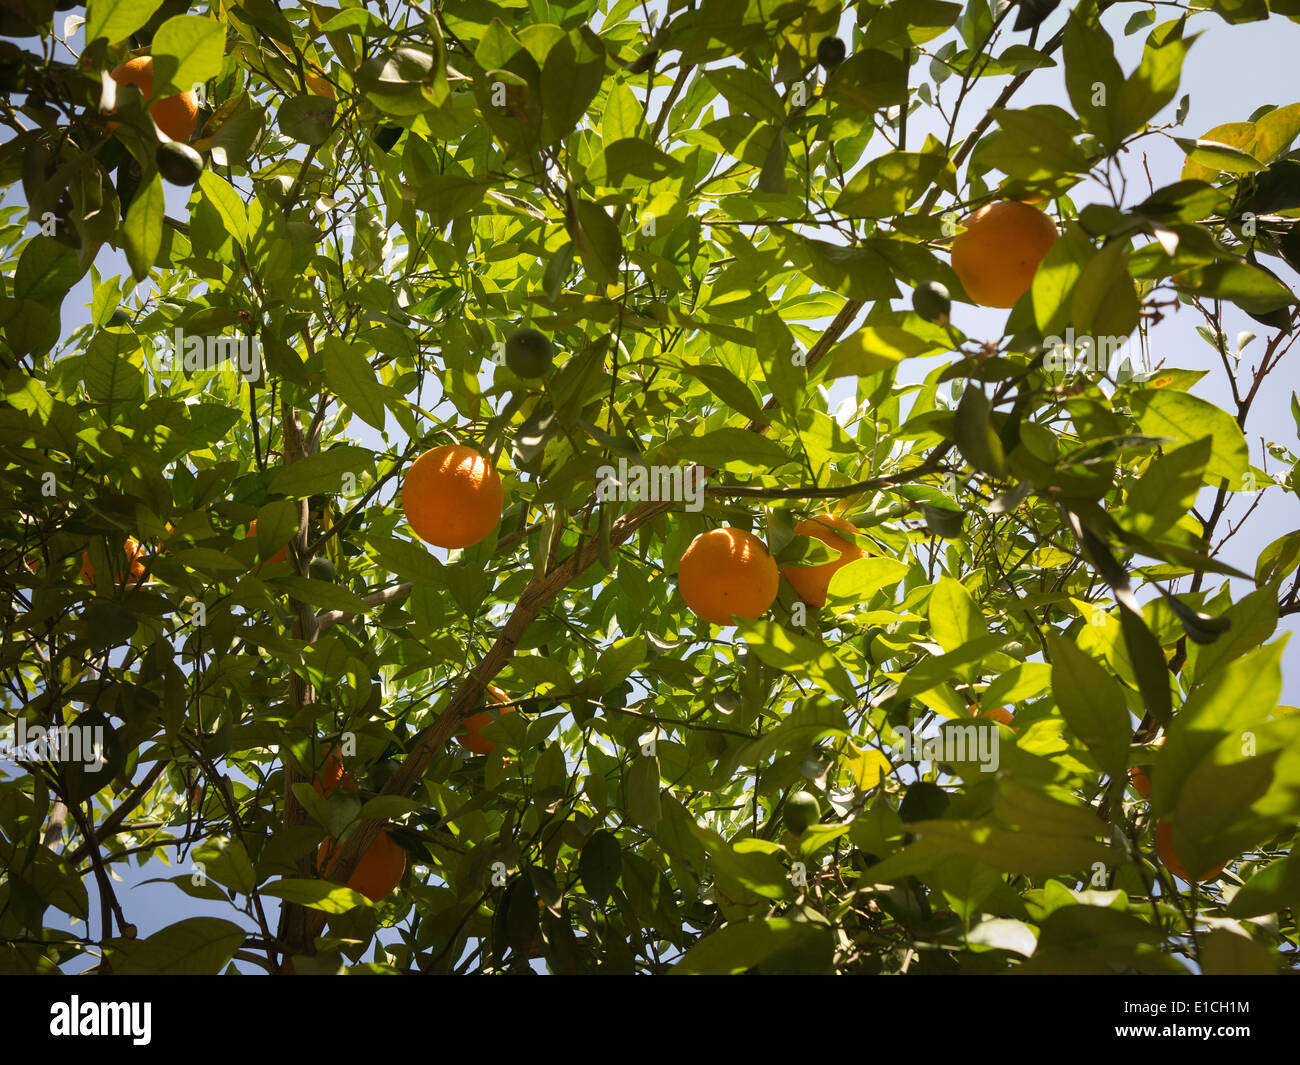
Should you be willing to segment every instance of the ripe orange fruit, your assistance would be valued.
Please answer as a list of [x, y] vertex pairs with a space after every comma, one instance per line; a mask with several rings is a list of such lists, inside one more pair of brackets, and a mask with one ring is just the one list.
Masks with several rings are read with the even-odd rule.
[[813, 518], [802, 521], [795, 526], [794, 534], [814, 537], [840, 553], [838, 558], [818, 565], [806, 566], [789, 565], [780, 567], [780, 571], [792, 585], [802, 601], [819, 610], [825, 605], [830, 581], [839, 569], [864, 556], [865, 552], [853, 541], [836, 535], [827, 526], [832, 526], [853, 533], [856, 528], [844, 518], [824, 513]]
[[[406, 868], [406, 852], [394, 841], [386, 830], [382, 830], [361, 859], [347, 882], [347, 886], [361, 893], [374, 902], [379, 902], [393, 891], [401, 880]], [[318, 851], [318, 867], [327, 876], [338, 854], [333, 839], [328, 836], [322, 843]]]
[[956, 236], [952, 248], [952, 265], [968, 295], [977, 304], [989, 307], [1011, 308], [1030, 287], [1039, 264], [1059, 236], [1058, 230], [1049, 216], [1037, 208], [1017, 201], [1002, 201], [982, 206], [965, 221], [965, 230]]
[[[282, 548], [265, 561], [272, 563], [287, 562], [287, 546]], [[257, 521], [254, 519], [250, 522], [246, 538], [256, 538], [256, 533]]]
[[1186, 882], [1212, 880], [1222, 873], [1226, 866], [1226, 862], [1194, 878], [1190, 877], [1184, 865], [1174, 850], [1172, 841], [1173, 825], [1167, 821], [1161, 821], [1157, 823], [1156, 834], [1157, 850], [1161, 861], [1167, 869], [1180, 879]]
[[319, 796], [328, 797], [341, 785], [347, 790], [356, 790], [356, 781], [352, 774], [344, 769], [334, 747], [331, 747], [327, 753], [322, 772], [322, 780], [316, 782], [312, 785]]
[[[468, 716], [463, 720], [466, 733], [455, 737], [457, 743], [472, 753], [484, 755], [490, 754], [496, 746], [495, 742], [482, 736], [482, 730], [502, 713], [512, 712], [516, 707], [506, 706], [500, 712], [485, 711]], [[493, 701], [498, 704], [506, 704], [510, 702], [509, 697], [499, 687], [489, 686], [488, 691]]]
[[[1128, 770], [1128, 774], [1140, 798], [1145, 799], [1149, 798], [1151, 790], [1151, 784], [1150, 779], [1145, 769], [1139, 766], [1133, 766]], [[1162, 746], [1166, 737], [1163, 734], [1150, 745], [1157, 747]]]
[[[124, 544], [124, 549], [129, 572], [116, 575], [114, 582], [120, 586], [124, 584], [130, 586], [139, 584], [143, 580], [146, 569], [144, 559], [145, 551], [141, 544], [132, 537], [127, 537]], [[88, 583], [94, 584], [94, 572], [88, 552], [83, 552], [81, 573]]]
[[313, 64], [311, 68], [305, 75], [305, 84], [310, 93], [333, 100], [335, 96], [335, 91], [333, 86], [324, 75], [322, 70]]
[[1011, 711], [1004, 707], [994, 707], [982, 712], [981, 716], [985, 718], [993, 720], [1009, 727], [1012, 725], [1013, 715]]
[[[197, 124], [198, 104], [196, 95], [191, 89], [182, 93], [161, 99], [150, 106], [150, 114], [157, 126], [172, 140], [187, 142], [192, 135]], [[112, 71], [111, 76], [119, 85], [136, 85], [147, 101], [153, 94], [153, 58], [149, 56], [139, 56], [125, 61]]]
[[426, 452], [416, 459], [406, 473], [402, 488], [403, 509], [410, 526], [420, 538], [433, 545], [449, 549], [469, 547], [485, 539], [499, 524], [504, 500], [502, 482], [494, 466], [480, 453], [464, 445], [443, 445]]
[[681, 558], [678, 570], [678, 587], [689, 609], [702, 620], [721, 625], [732, 625], [732, 615], [753, 619], [761, 617], [775, 601], [779, 585], [779, 569], [763, 541], [749, 532], [724, 526], [701, 534], [694, 539]]

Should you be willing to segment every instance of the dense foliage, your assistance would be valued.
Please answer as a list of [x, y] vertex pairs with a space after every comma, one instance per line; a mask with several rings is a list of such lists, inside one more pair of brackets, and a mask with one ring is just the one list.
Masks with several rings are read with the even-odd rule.
[[[96, 0], [81, 24], [37, 0], [0, 17], [6, 87], [0, 433], [0, 677], [9, 728], [103, 727], [104, 765], [26, 757], [0, 783], [0, 969], [201, 972], [260, 965], [278, 971], [487, 971], [624, 972], [1276, 971], [1297, 966], [1300, 712], [1282, 705], [1280, 616], [1296, 613], [1300, 530], [1270, 535], [1254, 569], [1226, 563], [1221, 546], [1263, 495], [1293, 492], [1294, 444], [1248, 437], [1248, 416], [1292, 344], [1296, 299], [1275, 272], [1300, 266], [1300, 104], [1264, 108], [1216, 131], [1183, 130], [1182, 62], [1202, 29], [1267, 18], [1294, 34], [1296, 0], [1098, 4], [713, 0], [640, 3], [221, 4]], [[768, 615], [724, 628], [694, 618], [673, 582], [686, 545], [716, 524], [755, 531], [784, 565], [833, 557], [795, 523], [832, 508], [853, 520], [867, 556], [838, 571], [822, 610], [799, 603], [787, 580]], [[999, 198], [1036, 199], [1063, 231], [1000, 333], [967, 303], [947, 252], [969, 209]], [[410, 534], [397, 489], [415, 455], [453, 441], [492, 456], [506, 486], [497, 532], [462, 552], [436, 552]], [[151, 53], [158, 93], [199, 88], [198, 173], [160, 141], [143, 99], [106, 75], [139, 52]], [[400, 888], [378, 904], [316, 872], [322, 838], [342, 839], [340, 882], [386, 823], [409, 860]], [[174, 864], [170, 890], [223, 906], [139, 936], [127, 882], [157, 857]], [[631, 499], [597, 489], [622, 467], [708, 471], [704, 501]], [[486, 728], [496, 748], [475, 756], [452, 739], [491, 683], [515, 704]], [[511, 372], [504, 341], [522, 325], [552, 340], [555, 365], [537, 378]], [[1174, 137], [1188, 159], [1182, 174], [1141, 172], [1143, 140]], [[1200, 885], [1174, 876], [1156, 850], [1160, 821], [1186, 869], [1228, 868]], [[1160, 347], [1173, 316], [1202, 323], [1202, 353]], [[332, 745], [358, 786], [313, 789]], [[910, 298], [927, 281], [952, 292], [952, 321]], [[1060, 337], [1095, 338], [1106, 357], [1061, 359]], [[187, 365], [165, 345], [189, 337], [221, 365]], [[1071, 109], [1037, 101], [1036, 86], [1063, 78]], [[906, 735], [973, 745], [904, 753]], [[1245, 357], [1231, 335], [1249, 314], [1259, 335]], [[129, 573], [127, 537], [142, 545], [143, 572]]]

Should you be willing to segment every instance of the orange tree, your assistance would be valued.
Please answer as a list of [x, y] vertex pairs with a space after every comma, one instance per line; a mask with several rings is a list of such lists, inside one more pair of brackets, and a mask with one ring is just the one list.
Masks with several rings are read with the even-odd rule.
[[[1293, 33], [1295, 0], [1200, 4], [670, 0], [649, 17], [636, 3], [203, 4], [92, 1], [80, 28], [39, 0], [3, 15], [5, 229], [0, 317], [4, 724], [13, 743], [0, 785], [0, 955], [4, 971], [502, 971], [542, 964], [557, 972], [1275, 971], [1295, 966], [1300, 873], [1290, 856], [1300, 805], [1300, 717], [1282, 699], [1280, 618], [1296, 612], [1300, 530], [1247, 543], [1246, 515], [1292, 490], [1293, 444], [1249, 445], [1248, 419], [1290, 348], [1296, 301], [1276, 272], [1300, 264], [1299, 104], [1263, 107], [1203, 136], [1182, 128], [1181, 65], [1200, 33], [1267, 18]], [[674, 582], [687, 546], [713, 528], [733, 529], [692, 573], [703, 602], [740, 604], [727, 626], [696, 618]], [[419, 454], [472, 448], [462, 486], [403, 501], [402, 482]], [[148, 874], [204, 912], [142, 931], [128, 884]], [[63, 727], [103, 736], [102, 763], [32, 748], [32, 735]], [[153, 124], [154, 104], [191, 93], [199, 111], [188, 145]], [[470, 530], [450, 553], [421, 541], [405, 516]], [[151, 56], [148, 96], [108, 73], [140, 55]], [[1244, 314], [1260, 322], [1254, 364], [1226, 336]], [[1094, 356], [1131, 339], [1157, 371]], [[1210, 343], [1203, 356], [1167, 338], [1191, 318]], [[777, 569], [819, 568], [810, 605]], [[1168, 173], [1133, 172], [1156, 145], [1177, 156]], [[484, 484], [502, 500], [500, 522], [478, 510]]]

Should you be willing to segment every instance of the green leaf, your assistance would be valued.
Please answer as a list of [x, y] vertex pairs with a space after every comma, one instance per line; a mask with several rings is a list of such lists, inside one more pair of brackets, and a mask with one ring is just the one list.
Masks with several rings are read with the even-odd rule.
[[785, 898], [789, 892], [786, 869], [773, 853], [780, 847], [765, 840], [745, 838], [729, 843], [715, 832], [691, 820], [685, 826], [704, 846], [720, 880], [731, 880], [739, 888], [746, 889], [761, 899], [778, 900]]
[[1045, 338], [1060, 337], [1068, 323], [1072, 307], [1071, 296], [1074, 288], [1094, 254], [1092, 243], [1078, 224], [1067, 225], [1063, 234], [1049, 249], [1034, 276], [1031, 288], [1035, 322]]
[[398, 795], [379, 795], [365, 801], [358, 815], [359, 820], [376, 819], [389, 820], [409, 814], [421, 809], [422, 804], [414, 799]]
[[955, 425], [955, 440], [965, 459], [976, 469], [995, 477], [1005, 476], [1007, 469], [1006, 457], [1000, 438], [991, 423], [991, 403], [981, 388], [971, 385], [964, 390], [956, 412]]
[[62, 242], [38, 233], [24, 247], [18, 261], [13, 282], [13, 296], [17, 299], [29, 299], [48, 304], [57, 310], [68, 290], [83, 276], [85, 269], [79, 265], [77, 251]]
[[823, 91], [825, 98], [846, 104], [868, 114], [895, 104], [904, 104], [907, 100], [907, 67], [898, 56], [878, 49], [864, 48], [850, 56], [836, 68], [828, 79]]
[[92, 649], [103, 650], [128, 643], [138, 626], [139, 620], [127, 607], [115, 602], [100, 601], [92, 604], [86, 614], [87, 631]]
[[948, 161], [942, 152], [913, 152], [895, 151], [886, 153], [870, 161], [854, 175], [835, 202], [834, 209], [839, 215], [873, 218], [883, 218], [901, 214], [929, 187]]
[[974, 859], [1001, 872], [1030, 876], [1077, 875], [1097, 862], [1108, 863], [1117, 857], [1111, 849], [1093, 839], [1056, 830], [1042, 831], [1026, 829], [1010, 830], [991, 823], [948, 820], [925, 820], [911, 823], [908, 828], [921, 841], [871, 868], [872, 878], [878, 882], [896, 883], [918, 850], [944, 856], [960, 855]]
[[638, 635], [617, 640], [600, 652], [594, 671], [588, 675], [597, 678], [602, 691], [611, 691], [647, 662], [648, 648], [645, 636]]
[[878, 592], [895, 585], [905, 577], [909, 567], [900, 560], [885, 556], [872, 556], [855, 560], [835, 572], [830, 583], [828, 601], [832, 607], [842, 604], [854, 604], [865, 603]]
[[324, 375], [330, 388], [360, 419], [382, 432], [385, 425], [384, 394], [365, 354], [365, 346], [336, 336], [330, 336], [325, 339], [322, 350]]
[[1078, 333], [1091, 335], [1095, 341], [1107, 341], [1107, 350], [1115, 350], [1139, 324], [1141, 304], [1126, 264], [1126, 243], [1119, 239], [1108, 244], [1088, 261], [1072, 290], [1070, 304], [1072, 311], [1070, 320]]
[[1125, 81], [1122, 69], [1115, 57], [1113, 43], [1104, 29], [1096, 23], [1096, 12], [1082, 7], [1072, 11], [1064, 31], [1063, 50], [1067, 91], [1072, 105], [1085, 126], [1095, 134], [1108, 152], [1115, 150], [1123, 136], [1118, 127], [1117, 116], [1111, 106], [1121, 95]]
[[983, 142], [978, 153], [981, 165], [996, 168], [1013, 177], [1028, 181], [1042, 181], [1066, 175], [1085, 173], [1089, 168], [1088, 158], [1075, 142], [1068, 127], [1063, 126], [1055, 114], [1040, 111], [995, 109], [994, 114], [1002, 131], [1001, 135]]
[[755, 336], [758, 354], [767, 386], [780, 405], [776, 417], [784, 412], [786, 416], [797, 409], [800, 397], [807, 384], [807, 370], [790, 330], [776, 313], [769, 312], [757, 316], [755, 323]]
[[1052, 689], [1059, 707], [1071, 730], [1088, 748], [1104, 772], [1117, 777], [1127, 769], [1129, 744], [1132, 732], [1129, 712], [1123, 692], [1116, 680], [1099, 664], [1070, 641], [1050, 632], [1048, 642], [1051, 659]]
[[245, 106], [223, 122], [211, 138], [211, 153], [213, 162], [220, 166], [245, 165], [255, 144], [263, 132], [266, 117], [265, 110], [259, 106]]
[[1287, 307], [1297, 302], [1296, 298], [1285, 284], [1262, 269], [1247, 263], [1218, 261], [1204, 266], [1193, 267], [1175, 274], [1171, 279], [1176, 287], [1200, 297], [1227, 300], [1251, 314], [1264, 314]]
[[810, 238], [794, 237], [795, 247], [801, 246], [808, 258], [807, 273], [813, 279], [831, 290], [855, 300], [889, 300], [898, 295], [898, 288], [892, 266], [882, 255], [870, 248], [838, 245]]
[[1010, 918], [986, 918], [973, 927], [967, 937], [967, 944], [992, 949], [1009, 951], [1027, 957], [1032, 956], [1038, 945], [1034, 927], [1022, 921]]
[[940, 345], [911, 333], [899, 326], [881, 324], [874, 326], [865, 326], [835, 346], [829, 354], [829, 366], [826, 372], [827, 379], [836, 379], [848, 376], [867, 376], [889, 368], [905, 358], [925, 356], [942, 349]]
[[1226, 910], [1228, 917], [1245, 918], [1261, 916], [1300, 905], [1300, 860], [1291, 854], [1272, 861], [1256, 872], [1234, 895]]
[[197, 15], [179, 15], [166, 20], [154, 35], [151, 50], [154, 61], [154, 92], [159, 95], [185, 92], [219, 75], [224, 60], [226, 28], [223, 22]]
[[240, 245], [246, 246], [249, 238], [248, 219], [244, 203], [230, 183], [210, 170], [206, 169], [200, 175], [198, 185], [200, 196], [200, 207], [213, 211], [221, 226]]
[[1228, 412], [1205, 400], [1186, 392], [1157, 389], [1147, 389], [1134, 394], [1132, 403], [1142, 432], [1152, 436], [1166, 437], [1183, 445], [1211, 438], [1211, 451], [1205, 466], [1205, 482], [1216, 487], [1220, 479], [1227, 480], [1230, 487], [1239, 487], [1243, 476], [1249, 468], [1249, 452], [1244, 436], [1236, 421]]
[[[777, 917], [729, 924], [696, 943], [671, 970], [674, 974], [727, 975], [743, 973], [774, 957], [806, 959], [799, 967], [801, 971], [829, 970], [834, 954], [834, 933], [829, 927]], [[781, 970], [790, 971], [788, 961]]]
[[88, 0], [85, 30], [87, 44], [91, 44], [104, 37], [111, 43], [123, 41], [145, 24], [159, 7], [163, 0]]
[[251, 861], [244, 846], [240, 841], [222, 836], [216, 836], [203, 841], [192, 853], [193, 860], [203, 866], [207, 876], [241, 893], [249, 893], [255, 888], [257, 880]]
[[596, 158], [588, 171], [588, 179], [616, 185], [642, 185], [647, 181], [658, 181], [673, 173], [677, 166], [676, 160], [660, 149], [638, 138], [626, 138], [606, 144], [603, 155], [603, 173], [601, 168], [602, 158]]
[[740, 428], [728, 427], [713, 431], [702, 436], [679, 439], [676, 446], [680, 455], [715, 469], [730, 467], [745, 470], [760, 468], [778, 468], [793, 461], [780, 445], [761, 435]]
[[1265, 163], [1271, 163], [1285, 152], [1300, 133], [1300, 102], [1273, 109], [1255, 121], [1256, 135], [1251, 145], [1251, 151], [1254, 156]]
[[761, 423], [766, 420], [762, 407], [749, 386], [721, 365], [704, 363], [700, 364], [682, 364], [679, 369], [703, 382], [708, 389], [732, 409], [753, 421]]
[[843, 666], [827, 646], [786, 628], [773, 621], [739, 619], [738, 629], [743, 635], [749, 649], [765, 664], [783, 670], [805, 675], [825, 690], [851, 700], [857, 699], [855, 685]]
[[155, 977], [189, 975], [217, 975], [225, 968], [241, 945], [246, 935], [245, 930], [232, 922], [211, 917], [195, 917], [181, 920], [139, 941], [114, 940], [109, 959], [114, 975], [147, 975]]
[[438, 587], [442, 585], [442, 565], [434, 555], [421, 543], [375, 535], [374, 530], [370, 534], [370, 542], [383, 566], [400, 578]]
[[165, 208], [165, 196], [160, 176], [155, 172], [147, 183], [138, 190], [128, 209], [122, 230], [122, 239], [125, 253], [135, 279], [140, 282], [147, 277], [158, 258], [162, 243], [163, 220]]
[[633, 823], [649, 829], [659, 821], [662, 814], [660, 800], [660, 767], [658, 757], [638, 754], [633, 759], [632, 764], [627, 773], [627, 816]]
[[607, 147], [617, 141], [625, 139], [637, 139], [644, 119], [644, 110], [630, 86], [620, 81], [612, 86], [604, 106], [601, 121], [601, 140]]
[[934, 639], [947, 652], [952, 652], [974, 640], [986, 636], [988, 632], [984, 617], [968, 590], [958, 581], [950, 577], [941, 577], [929, 595], [928, 614]]
[[1201, 940], [1200, 955], [1201, 971], [1205, 976], [1224, 975], [1277, 975], [1282, 961], [1243, 930], [1239, 932], [1224, 928], [1216, 928]]
[[1142, 616], [1121, 600], [1119, 607], [1120, 624], [1126, 648], [1147, 710], [1160, 722], [1167, 725], [1172, 713], [1172, 704], [1170, 692], [1170, 674], [1165, 652]]
[[604, 72], [604, 47], [599, 37], [587, 27], [581, 27], [555, 43], [546, 55], [541, 75], [541, 94], [543, 110], [550, 124], [552, 137], [564, 138], [577, 126], [600, 89]]
[[336, 101], [312, 94], [291, 97], [282, 104], [277, 115], [277, 125], [281, 132], [292, 140], [309, 145], [322, 145], [331, 134], [337, 106]]
[[905, 5], [885, 4], [873, 9], [862, 40], [863, 47], [868, 48], [906, 38], [912, 44], [923, 44], [939, 36], [952, 27], [962, 12], [962, 5], [941, 0], [910, 0]]
[[279, 467], [272, 476], [269, 488], [274, 493], [300, 499], [319, 494], [339, 495], [342, 490], [344, 473], [359, 474], [373, 466], [374, 454], [368, 448], [346, 445], [311, 455], [291, 464]]
[[706, 71], [704, 76], [726, 99], [733, 115], [741, 111], [759, 119], [773, 120], [777, 125], [783, 124], [786, 116], [784, 103], [769, 80], [747, 67], [727, 67]]
[[508, 887], [501, 905], [504, 917], [504, 929], [506, 941], [516, 953], [526, 954], [537, 934], [539, 923], [539, 910], [536, 892], [530, 878], [526, 876], [519, 876]]
[[777, 195], [784, 195], [787, 191], [787, 184], [785, 168], [787, 156], [785, 140], [785, 126], [775, 125], [770, 128], [771, 142], [760, 171], [756, 187], [757, 191]]
[[1280, 663], [1284, 642], [1280, 641], [1253, 650], [1221, 666], [1196, 684], [1169, 729], [1161, 754], [1159, 772], [1153, 777], [1151, 799], [1153, 813], [1162, 815], [1173, 810], [1178, 803], [1185, 779], [1195, 766], [1222, 740], [1231, 740], [1259, 727], [1274, 711], [1282, 686]]
[[298, 530], [299, 509], [295, 504], [285, 501], [272, 501], [259, 508], [256, 520], [257, 524], [256, 537], [259, 557], [268, 558], [277, 553], [279, 549], [286, 546]]
[[1148, 538], [1158, 537], [1176, 523], [1193, 505], [1203, 485], [1205, 467], [1210, 458], [1212, 438], [1206, 437], [1154, 459], [1143, 474], [1127, 491], [1124, 509], [1119, 519], [1126, 528]]
[[815, 696], [800, 703], [775, 727], [758, 739], [747, 744], [733, 755], [738, 765], [762, 765], [775, 751], [802, 752], [811, 749], [827, 738], [847, 736], [851, 728], [843, 709], [835, 702], [825, 697]]
[[1184, 59], [1197, 36], [1182, 38], [1183, 21], [1175, 21], [1156, 28], [1148, 38], [1139, 67], [1126, 81], [1112, 102], [1115, 112], [1113, 121], [1121, 138], [1136, 132], [1173, 100], [1179, 87]]
[[1225, 172], [1237, 174], [1253, 173], [1265, 169], [1265, 165], [1248, 152], [1235, 146], [1204, 138], [1194, 140], [1183, 138], [1173, 138], [1187, 156], [1189, 164], [1195, 164], [1213, 173]]
[[622, 855], [617, 839], [612, 832], [601, 829], [592, 834], [582, 848], [578, 865], [578, 875], [586, 892], [599, 907], [606, 903], [616, 886], [621, 873]]
[[359, 907], [373, 907], [373, 903], [364, 895], [350, 888], [324, 880], [293, 878], [281, 878], [262, 887], [258, 893], [330, 914], [340, 914], [349, 912]]
[[[294, 598], [320, 609], [340, 610], [350, 614], [366, 613], [370, 608], [362, 597], [338, 584], [296, 576], [285, 576], [272, 579], [269, 583], [290, 593]], [[259, 522], [259, 536], [262, 529]]]
[[619, 280], [623, 252], [621, 238], [616, 224], [603, 207], [587, 200], [576, 199], [574, 205], [577, 227], [574, 239], [585, 269], [589, 276], [601, 285], [616, 284]]
[[1266, 546], [1260, 554], [1256, 567], [1255, 580], [1256, 585], [1261, 587], [1271, 581], [1281, 581], [1300, 565], [1300, 530], [1296, 530], [1279, 537]]

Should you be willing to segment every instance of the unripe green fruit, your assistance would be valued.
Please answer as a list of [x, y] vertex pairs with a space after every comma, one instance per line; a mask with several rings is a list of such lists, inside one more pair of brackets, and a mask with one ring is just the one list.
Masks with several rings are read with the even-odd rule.
[[514, 332], [507, 338], [505, 346], [505, 362], [508, 368], [520, 378], [529, 379], [542, 377], [552, 365], [554, 354], [553, 347], [549, 339], [537, 330], [529, 328], [522, 328]]
[[842, 39], [833, 36], [824, 38], [819, 42], [817, 49], [817, 61], [828, 70], [832, 70], [845, 60], [847, 52], [845, 43]]
[[795, 835], [800, 835], [810, 827], [820, 821], [821, 815], [820, 804], [815, 796], [805, 791], [800, 791], [791, 795], [786, 801], [783, 813], [784, 826]]
[[203, 158], [197, 151], [188, 145], [177, 141], [169, 141], [158, 146], [155, 153], [155, 158], [159, 173], [167, 181], [175, 185], [187, 187], [195, 184], [204, 168]]
[[372, 791], [380, 791], [397, 770], [399, 763], [391, 758], [376, 763], [369, 772], [366, 778], [366, 784]]
[[913, 293], [912, 300], [913, 309], [924, 320], [941, 325], [948, 324], [951, 307], [951, 299], [947, 288], [938, 282], [926, 281], [916, 287]]
[[309, 563], [309, 578], [332, 583], [337, 577], [337, 571], [335, 565], [327, 556], [317, 556]]

